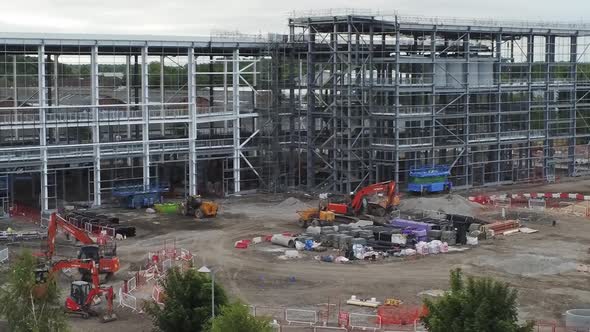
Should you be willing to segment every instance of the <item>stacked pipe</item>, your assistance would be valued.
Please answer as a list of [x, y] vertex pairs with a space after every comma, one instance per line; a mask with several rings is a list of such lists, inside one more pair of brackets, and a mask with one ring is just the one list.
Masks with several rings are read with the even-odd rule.
[[69, 211], [64, 214], [64, 219], [78, 227], [78, 228], [85, 229], [85, 224], [88, 223], [94, 226], [103, 226], [112, 228], [115, 230], [115, 234], [119, 234], [126, 237], [132, 237], [136, 235], [136, 230], [134, 226], [129, 226], [121, 225], [119, 218], [114, 217], [110, 217], [106, 215], [98, 214], [92, 212], [86, 211], [80, 211], [77, 210], [73, 211]]
[[493, 230], [495, 234], [500, 234], [510, 230], [516, 229], [520, 227], [520, 223], [516, 220], [507, 220], [505, 221], [500, 221], [489, 224], [482, 226], [482, 229], [485, 231], [489, 230]]

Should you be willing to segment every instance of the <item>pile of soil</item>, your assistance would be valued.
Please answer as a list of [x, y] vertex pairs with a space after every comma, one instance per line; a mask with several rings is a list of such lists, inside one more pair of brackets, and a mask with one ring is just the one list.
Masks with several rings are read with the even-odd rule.
[[471, 216], [478, 214], [481, 210], [481, 205], [471, 202], [463, 196], [450, 194], [450, 195], [431, 197], [406, 197], [402, 198], [399, 206], [400, 210], [411, 212], [434, 211], [451, 214], [455, 214]]

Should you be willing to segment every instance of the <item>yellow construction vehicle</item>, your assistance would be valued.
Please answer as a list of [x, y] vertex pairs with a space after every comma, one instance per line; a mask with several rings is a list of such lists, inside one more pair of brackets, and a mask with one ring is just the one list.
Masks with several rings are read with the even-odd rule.
[[331, 211], [321, 210], [318, 208], [310, 208], [305, 210], [297, 211], [300, 217], [299, 219], [299, 223], [301, 227], [307, 227], [310, 225], [318, 226], [316, 225], [332, 225], [335, 220], [335, 214]]
[[181, 213], [186, 216], [194, 216], [198, 219], [214, 217], [218, 214], [219, 205], [212, 201], [203, 200], [200, 195], [194, 195], [186, 198], [184, 202], [181, 205]]

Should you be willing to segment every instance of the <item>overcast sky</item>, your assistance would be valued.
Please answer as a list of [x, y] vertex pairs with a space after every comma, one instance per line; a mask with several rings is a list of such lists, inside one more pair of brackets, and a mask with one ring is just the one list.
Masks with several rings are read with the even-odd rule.
[[209, 36], [215, 30], [237, 31], [248, 34], [272, 32], [287, 32], [287, 19], [292, 11], [312, 10], [319, 11], [331, 8], [354, 8], [378, 10], [382, 13], [398, 13], [408, 15], [441, 16], [506, 19], [520, 19], [546, 21], [590, 22], [590, 0], [395, 0], [196, 0], [4, 0], [2, 4], [2, 12], [0, 16], [0, 31], [9, 32], [40, 32], [141, 34]]

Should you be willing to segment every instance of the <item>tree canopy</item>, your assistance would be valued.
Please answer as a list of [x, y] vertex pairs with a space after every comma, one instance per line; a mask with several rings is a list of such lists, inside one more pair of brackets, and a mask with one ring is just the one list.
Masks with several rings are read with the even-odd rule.
[[17, 258], [10, 272], [8, 284], [4, 287], [0, 289], [0, 315], [7, 320], [10, 331], [17, 332], [61, 332], [67, 330], [66, 319], [59, 296], [58, 288], [54, 279], [50, 276], [49, 280], [44, 284], [39, 285], [36, 283], [35, 272], [37, 265], [36, 259], [30, 252], [26, 252]]
[[273, 330], [269, 320], [271, 319], [255, 317], [249, 313], [249, 308], [241, 302], [236, 302], [229, 305], [222, 307], [220, 315], [215, 317], [211, 325], [211, 332], [226, 332], [230, 331], [235, 332], [272, 332]]
[[[145, 310], [152, 318], [155, 328], [160, 331], [167, 332], [199, 332], [208, 330], [211, 316], [211, 291], [212, 283], [209, 275], [197, 272], [193, 269], [189, 269], [183, 272], [175, 268], [169, 271], [166, 276], [161, 282], [164, 294], [163, 307], [157, 304], [152, 302], [146, 304]], [[216, 313], [222, 307], [228, 303], [227, 297], [220, 285], [215, 284], [214, 292], [215, 300], [215, 307]]]
[[488, 278], [479, 278], [469, 277], [465, 281], [461, 270], [457, 269], [451, 272], [450, 284], [452, 289], [438, 300], [424, 300], [428, 313], [421, 319], [429, 332], [529, 332], [533, 330], [532, 323], [522, 326], [518, 325], [517, 306], [517, 291], [511, 288], [508, 284]]

